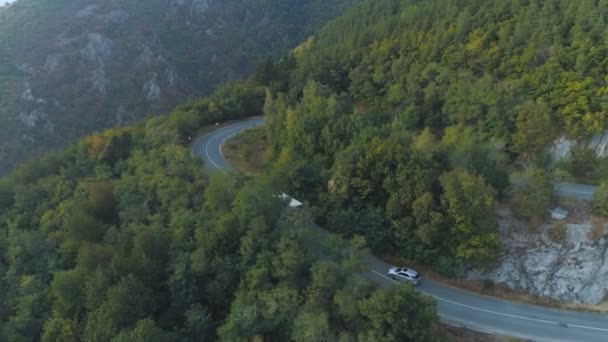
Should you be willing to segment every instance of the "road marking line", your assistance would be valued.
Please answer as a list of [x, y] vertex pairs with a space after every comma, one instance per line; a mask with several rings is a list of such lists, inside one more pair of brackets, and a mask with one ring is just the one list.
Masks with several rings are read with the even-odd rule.
[[[225, 127], [214, 132], [208, 140], [205, 146], [205, 153], [207, 157], [208, 160], [218, 169], [222, 169], [219, 164], [214, 161], [209, 152], [209, 147], [211, 146], [211, 142], [213, 142], [217, 137], [226, 132], [237, 131], [238, 134], [238, 132], [243, 126], [243, 124], [240, 124], [236, 126], [231, 126]], [[221, 144], [220, 147], [220, 155], [223, 156], [221, 152]]]
[[[239, 129], [235, 132], [231, 132], [231, 134], [225, 137], [222, 141], [219, 146], [219, 153], [222, 158], [225, 158], [223, 154], [223, 146], [226, 141], [231, 138], [235, 136], [240, 133], [241, 133], [240, 127], [237, 128]], [[255, 128], [260, 125], [258, 124], [256, 124], [252, 126], [247, 126], [242, 130], [244, 131]]]
[[213, 138], [215, 135], [211, 137], [210, 138], [205, 146], [205, 153], [207, 157], [207, 158], [216, 168], [220, 169], [219, 165], [214, 162], [209, 153], [209, 150], [210, 142]]
[[[525, 320], [543, 323], [557, 325], [563, 325], [563, 322], [559, 322], [544, 320], [515, 315], [498, 312], [475, 307], [460, 303], [449, 300], [429, 293], [418, 289], [418, 291], [437, 300], [443, 301], [452, 304], [470, 309], [493, 314], [503, 316]], [[576, 328], [608, 332], [608, 329], [604, 328], [600, 328], [587, 326], [568, 324], [569, 327], [576, 327]], [[392, 282], [398, 283], [398, 282], [373, 269], [372, 272]]]
[[233, 137], [239, 133], [244, 130], [251, 129], [263, 124], [263, 121], [255, 124], [253, 126], [249, 126], [251, 121], [258, 120], [253, 118], [252, 120], [232, 126], [228, 126], [213, 132], [213, 135], [208, 139], [205, 147], [205, 151], [207, 158], [219, 171], [223, 168], [219, 164], [214, 161], [209, 152], [209, 148], [212, 144], [211, 143], [219, 137], [220, 137], [224, 134], [230, 132], [220, 143], [218, 152], [221, 157], [224, 158], [222, 147], [227, 140]]
[[573, 324], [568, 324], [568, 327], [573, 327], [583, 329], [591, 330], [602, 331], [607, 332], [608, 330], [608, 329], [602, 328], [593, 327], [577, 325]]

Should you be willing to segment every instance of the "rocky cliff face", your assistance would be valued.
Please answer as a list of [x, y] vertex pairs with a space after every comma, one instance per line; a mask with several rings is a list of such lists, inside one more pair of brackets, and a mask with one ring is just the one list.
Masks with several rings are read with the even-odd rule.
[[0, 10], [0, 45], [6, 53], [0, 52], [0, 173], [7, 171], [17, 163], [52, 148], [63, 146], [90, 132], [111, 126], [129, 123], [146, 115], [166, 112], [181, 102], [207, 94], [219, 82], [245, 77], [255, 63], [267, 55], [278, 55], [295, 45], [315, 28], [351, 4], [354, 0], [319, 1], [276, 0], [260, 1], [230, 0], [157, 0], [142, 1], [122, 0], [60, 0], [49, 2], [38, 0], [21, 0]]
[[[489, 279], [497, 283], [503, 283], [512, 288], [536, 295], [553, 298], [564, 302], [596, 305], [604, 302], [608, 297], [608, 239], [605, 222], [589, 222], [584, 212], [578, 213], [580, 217], [565, 225], [566, 233], [563, 241], [555, 242], [548, 237], [548, 230], [552, 225], [556, 225], [559, 221], [550, 222], [540, 227], [538, 232], [530, 232], [525, 224], [513, 218], [510, 212], [503, 212], [498, 219], [502, 244], [502, 256], [496, 265], [482, 272], [476, 271], [469, 274], [470, 279]], [[592, 239], [594, 224], [602, 227], [600, 235]]]
[[603, 158], [608, 157], [608, 131], [601, 134], [597, 134], [590, 139], [585, 141], [570, 139], [564, 136], [562, 136], [554, 142], [549, 151], [553, 160], [557, 160], [566, 159], [570, 157], [572, 149], [576, 146], [583, 145], [590, 149], [594, 150], [597, 156]]

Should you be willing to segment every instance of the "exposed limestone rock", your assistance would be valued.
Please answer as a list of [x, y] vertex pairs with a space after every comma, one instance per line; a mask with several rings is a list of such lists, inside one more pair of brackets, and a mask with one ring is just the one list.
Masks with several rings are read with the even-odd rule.
[[550, 225], [542, 226], [540, 234], [531, 234], [524, 230], [511, 231], [514, 220], [502, 217], [499, 221], [501, 228], [501, 238], [503, 242], [503, 250], [501, 259], [498, 265], [491, 269], [484, 272], [471, 272], [470, 279], [490, 279], [497, 283], [503, 283], [512, 288], [525, 291], [537, 295], [549, 297], [567, 302], [591, 304], [597, 304], [603, 301], [608, 294], [608, 256], [606, 252], [608, 248], [608, 243], [604, 237], [597, 242], [590, 241], [589, 236], [592, 225], [588, 223], [576, 224], [567, 224], [567, 239], [562, 243], [552, 242], [547, 235], [547, 231]]
[[598, 157], [608, 157], [608, 131], [602, 134], [598, 134], [593, 137], [589, 142], [588, 144], [589, 148], [590, 148], [596, 151]]
[[107, 13], [102, 15], [98, 15], [94, 12], [98, 12], [101, 6], [97, 4], [92, 4], [78, 11], [75, 16], [80, 19], [87, 19], [94, 18], [103, 20], [106, 23], [115, 23], [113, 24], [121, 23], [129, 17], [128, 13], [124, 11], [119, 9], [115, 9], [111, 10]]
[[161, 89], [159, 85], [157, 83], [157, 78], [158, 76], [156, 72], [153, 75], [152, 79], [144, 84], [143, 88], [143, 92], [146, 93], [146, 99], [149, 101], [155, 101], [160, 99], [161, 95]]
[[88, 17], [94, 15], [94, 13], [100, 6], [96, 4], [91, 4], [82, 9], [77, 12], [75, 16], [78, 18], [83, 18]]
[[208, 10], [209, 6], [209, 0], [193, 0], [192, 3], [191, 7], [191, 11], [196, 14], [201, 15], [205, 13]]
[[43, 71], [47, 73], [51, 73], [55, 71], [58, 68], [59, 64], [59, 60], [60, 56], [55, 54], [54, 54], [47, 56], [47, 57], [44, 64], [42, 68]]
[[35, 71], [33, 67], [29, 65], [24, 63], [16, 66], [18, 70], [22, 72], [30, 75], [34, 75], [35, 73]]
[[[41, 152], [63, 147], [94, 131], [105, 129], [115, 124], [127, 124], [148, 114], [169, 112], [179, 104], [209, 94], [220, 82], [245, 78], [253, 68], [256, 60], [265, 54], [281, 55], [326, 20], [348, 7], [353, 0], [339, 1], [344, 5], [326, 5], [324, 1], [313, 7], [293, 0], [277, 11], [274, 1], [214, 0], [168, 0], [147, 2], [130, 0], [108, 1], [81, 0], [77, 1], [44, 1], [53, 5], [10, 10], [16, 16], [7, 22], [7, 37], [27, 36], [14, 43], [4, 59], [6, 71], [14, 70], [0, 100], [3, 104], [0, 128], [0, 150], [7, 154], [6, 163], [0, 163], [0, 176], [24, 159], [35, 157]], [[262, 18], [270, 20], [273, 27], [255, 27]], [[265, 52], [257, 43], [275, 42]], [[24, 32], [20, 21], [34, 23]], [[288, 19], [299, 14], [303, 20], [296, 23]], [[287, 15], [269, 15], [283, 12]]]
[[[550, 155], [552, 156], [553, 160], [560, 160], [569, 158], [572, 148], [581, 144], [582, 142], [571, 139], [569, 139], [563, 136], [556, 140], [553, 145], [549, 150]], [[590, 140], [586, 142], [587, 147], [595, 151], [598, 157], [608, 157], [608, 131], [601, 134], [594, 135]]]
[[71, 37], [67, 36], [69, 32], [65, 31], [67, 32], [63, 32], [56, 37], [55, 40], [55, 46], [59, 48], [61, 48], [69, 45], [78, 41], [79, 41], [79, 37]]
[[32, 93], [32, 91], [28, 84], [26, 87], [28, 87], [22, 92], [21, 97], [21, 99], [27, 101], [34, 101], [35, 99]]
[[142, 50], [140, 54], [137, 58], [136, 63], [139, 66], [144, 66], [151, 65], [153, 62], [153, 57], [154, 57], [153, 53], [150, 48], [146, 45], [142, 45], [141, 50]]
[[129, 113], [123, 105], [120, 105], [117, 110], [116, 114], [115, 115], [115, 119], [116, 125], [122, 126], [123, 125], [133, 120], [131, 113]]
[[176, 72], [174, 68], [170, 67], [165, 70], [165, 77], [169, 86], [173, 87], [175, 84], [178, 78], [177, 72]]
[[47, 120], [44, 125], [43, 129], [49, 134], [51, 134], [51, 135], [55, 133], [55, 127], [54, 123], [47, 119]]
[[112, 54], [112, 50], [113, 44], [111, 40], [105, 37], [99, 33], [90, 33], [88, 36], [88, 43], [86, 47], [81, 50], [81, 55], [88, 59], [92, 61], [102, 60], [106, 60], [110, 58]]
[[128, 19], [130, 15], [126, 12], [122, 10], [112, 10], [104, 16], [103, 20], [107, 23], [111, 23], [116, 24], [121, 23]]
[[88, 35], [88, 45], [80, 51], [81, 55], [90, 61], [94, 62], [97, 66], [93, 71], [92, 83], [93, 89], [101, 95], [106, 95], [108, 81], [106, 77], [105, 66], [104, 61], [109, 59], [112, 55], [112, 48], [113, 44], [111, 40], [98, 33], [92, 33]]
[[42, 98], [38, 98], [34, 97], [33, 92], [29, 83], [30, 82], [25, 82], [24, 86], [25, 90], [21, 93], [21, 100], [28, 102], [32, 102], [36, 103], [40, 105], [44, 105], [48, 102], [46, 100]]
[[559, 160], [566, 159], [570, 157], [571, 149], [578, 143], [574, 140], [568, 139], [564, 136], [563, 136], [556, 140], [553, 145], [549, 151], [554, 161], [555, 160]]
[[23, 113], [23, 112], [19, 114], [19, 118], [22, 124], [28, 128], [31, 129], [36, 128], [40, 123], [44, 121], [48, 118], [48, 114], [41, 110], [37, 109], [27, 113]]
[[156, 59], [156, 63], [161, 64], [167, 64], [167, 62], [165, 58], [161, 55], [159, 55]]
[[35, 142], [35, 138], [28, 134], [22, 134], [21, 139], [22, 142], [30, 143], [34, 143]]
[[107, 85], [108, 81], [106, 77], [105, 68], [103, 61], [100, 61], [100, 62], [97, 69], [93, 71], [93, 75], [92, 82], [94, 91], [95, 90], [101, 95], [106, 95], [107, 91]]

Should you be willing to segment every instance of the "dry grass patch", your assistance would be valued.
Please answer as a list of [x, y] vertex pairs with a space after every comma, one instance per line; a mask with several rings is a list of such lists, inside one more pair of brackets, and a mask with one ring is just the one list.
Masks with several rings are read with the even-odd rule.
[[595, 243], [596, 243], [605, 235], [606, 231], [605, 227], [606, 221], [605, 219], [598, 217], [592, 217], [591, 221], [592, 227], [593, 228], [589, 231], [588, 236], [589, 240]]
[[264, 128], [260, 127], [252, 129], [246, 131], [233, 137], [225, 142], [222, 147], [222, 152], [227, 161], [239, 171], [245, 174], [253, 176], [260, 175], [263, 171], [266, 159], [265, 156], [268, 149], [268, 143]]
[[445, 341], [456, 342], [522, 342], [525, 340], [504, 336], [497, 336], [474, 331], [467, 328], [443, 324], [437, 324], [435, 327], [436, 335], [443, 337]]
[[538, 216], [532, 218], [528, 221], [527, 222], [527, 227], [528, 233], [535, 235], [540, 233], [541, 229], [541, 228], [546, 222], [547, 221], [543, 218]]
[[569, 213], [568, 217], [564, 220], [568, 223], [579, 223], [588, 219], [591, 208], [588, 202], [567, 198], [559, 198], [557, 205], [558, 206], [568, 211]]
[[594, 305], [578, 304], [564, 304], [562, 307], [566, 309], [577, 311], [588, 311], [602, 313], [608, 313], [608, 300], [605, 299], [602, 303]]

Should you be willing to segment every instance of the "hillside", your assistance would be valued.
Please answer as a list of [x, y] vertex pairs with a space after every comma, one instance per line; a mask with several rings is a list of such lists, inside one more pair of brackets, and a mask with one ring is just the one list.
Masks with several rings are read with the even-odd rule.
[[[550, 123], [542, 137], [546, 139], [561, 132], [572, 138], [585, 138], [606, 128], [605, 42], [607, 3], [603, 1], [495, 1], [425, 1], [382, 1], [362, 6], [328, 25], [307, 48], [299, 50], [300, 78], [317, 68], [312, 78], [338, 91], [347, 90], [359, 102], [404, 108], [402, 115], [415, 128], [427, 127], [440, 128], [456, 123], [475, 127], [486, 136], [499, 138], [515, 145], [514, 151], [531, 152], [543, 145], [531, 138], [528, 144], [520, 141], [530, 137], [515, 135], [524, 133], [524, 126], [541, 115], [521, 115], [523, 103], [531, 101], [547, 112]], [[323, 79], [319, 65], [330, 69], [336, 77]]]
[[298, 43], [314, 30], [349, 6], [354, 0], [312, 1], [176, 0], [155, 0], [143, 2], [122, 0], [103, 1], [89, 0], [21, 0], [0, 9], [0, 141], [0, 175], [21, 161], [32, 158], [45, 151], [64, 146], [93, 131], [138, 120], [149, 114], [165, 113], [178, 104], [207, 94], [221, 82], [245, 77], [263, 57], [280, 55]]
[[[566, 253], [557, 243], [568, 235], [565, 224], [547, 227], [545, 236], [529, 228], [543, 220], [551, 204], [554, 176], [606, 179], [606, 159], [596, 158], [593, 151], [578, 148], [567, 164], [553, 164], [547, 153], [557, 137], [583, 141], [606, 130], [606, 26], [608, 1], [390, 0], [364, 0], [274, 63], [262, 62], [247, 81], [228, 83], [216, 89], [211, 96], [179, 106], [169, 114], [87, 136], [70, 147], [24, 164], [0, 181], [0, 341], [249, 341], [437, 341], [439, 333], [432, 329], [437, 317], [432, 302], [407, 286], [379, 289], [360, 275], [363, 266], [357, 256], [371, 251], [399, 263], [427, 266], [444, 275], [459, 277], [496, 265], [507, 238], [539, 236]], [[128, 101], [144, 103], [147, 111], [161, 111], [170, 69], [177, 73], [176, 94], [206, 85], [197, 75], [216, 75], [188, 64], [211, 51], [186, 47], [185, 38], [159, 31], [151, 22], [189, 28], [194, 22], [176, 20], [204, 7], [203, 17], [220, 2], [175, 0], [163, 4], [182, 9], [160, 15], [149, 7], [142, 22], [123, 21], [138, 28], [122, 31], [121, 24], [83, 33], [66, 59], [89, 73], [87, 78], [68, 78], [58, 85], [75, 87], [74, 94], [106, 91]], [[17, 92], [19, 100], [33, 106], [50, 105], [33, 86], [52, 92], [30, 67], [36, 59], [45, 66], [48, 55], [31, 52], [42, 36], [63, 37], [63, 14], [48, 22], [46, 32], [31, 29], [40, 22], [20, 20], [38, 11], [73, 13], [83, 18], [65, 34], [75, 34], [88, 24], [143, 10], [135, 3], [121, 3], [119, 13], [109, 9], [119, 1], [96, 7], [83, 0], [66, 4], [68, 0], [42, 3], [18, 10], [11, 6], [1, 23], [21, 36], [2, 36], [6, 62], [21, 52], [33, 58], [27, 65], [2, 63], [3, 93]], [[264, 111], [269, 160], [263, 175], [256, 179], [224, 174], [206, 175], [187, 149], [191, 136], [214, 123], [239, 119]], [[102, 78], [127, 60], [130, 89]], [[287, 212], [275, 194], [286, 191], [308, 204], [303, 210]], [[352, 240], [332, 238], [318, 241], [307, 227], [311, 220]], [[507, 206], [528, 231], [497, 220], [497, 203]], [[55, 122], [47, 125], [44, 114], [20, 117], [59, 135]], [[236, 50], [247, 45], [236, 33], [225, 35]], [[207, 38], [228, 27], [222, 24], [209, 31], [186, 31]], [[148, 48], [139, 51], [135, 43], [116, 48], [119, 41], [137, 42], [141, 38]], [[590, 248], [607, 245], [600, 229]], [[83, 96], [72, 106], [91, 106], [92, 97]], [[46, 141], [37, 136], [19, 135], [25, 141]], [[65, 65], [51, 58], [48, 67]], [[26, 80], [31, 90], [16, 87]], [[527, 251], [517, 248], [512, 254], [524, 255]], [[126, 96], [134, 88], [140, 97]], [[126, 41], [123, 32], [136, 32]], [[160, 94], [160, 100], [141, 99]], [[100, 112], [82, 112], [82, 118]]]
[[[267, 132], [273, 155], [272, 168], [285, 175], [293, 195], [317, 204], [325, 225], [345, 235], [364, 234], [376, 251], [428, 264], [443, 273], [456, 274], [471, 267], [484, 267], [498, 260], [501, 245], [494, 211], [497, 200], [511, 202], [517, 214], [526, 219], [543, 219], [551, 202], [552, 171], [562, 179], [607, 179], [606, 158], [595, 158], [594, 151], [578, 147], [570, 163], [552, 164], [547, 152], [560, 135], [584, 141], [608, 128], [607, 40], [608, 1], [478, 1], [434, 0], [424, 1], [368, 0], [333, 21], [276, 66], [281, 76], [274, 83], [266, 101]], [[511, 172], [525, 171], [515, 176], [525, 180], [517, 186], [508, 186]]]
[[273, 341], [437, 341], [434, 325], [437, 319], [433, 302], [406, 285], [380, 289], [360, 273], [366, 268], [359, 257], [367, 253], [362, 240], [349, 241], [327, 235], [318, 238], [309, 230], [311, 217], [307, 210], [287, 211], [278, 196], [280, 181], [272, 177], [251, 181], [235, 175], [220, 173], [209, 176], [203, 172], [201, 161], [192, 157], [186, 144], [191, 134], [218, 121], [242, 118], [253, 112], [262, 112], [265, 87], [249, 82], [223, 86], [209, 98], [184, 105], [169, 115], [152, 118], [139, 125], [113, 129], [90, 136], [69, 148], [23, 165], [0, 181], [0, 341], [111, 341], [115, 342], [232, 341], [268, 340]]

